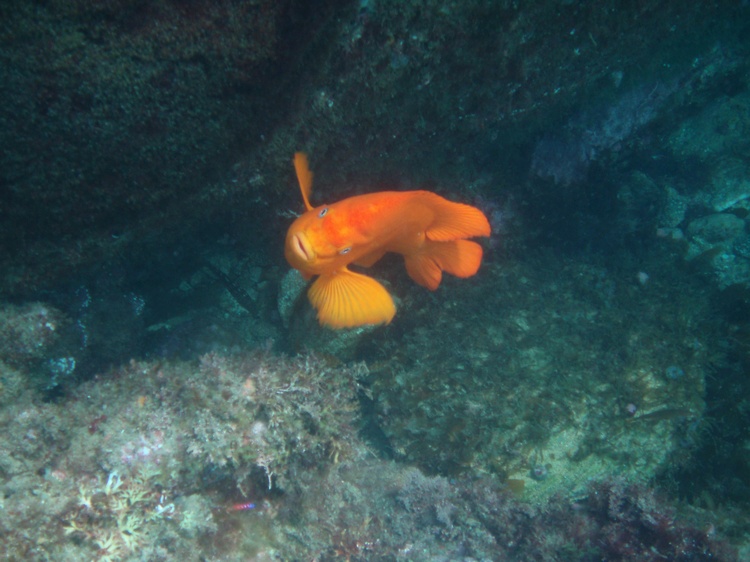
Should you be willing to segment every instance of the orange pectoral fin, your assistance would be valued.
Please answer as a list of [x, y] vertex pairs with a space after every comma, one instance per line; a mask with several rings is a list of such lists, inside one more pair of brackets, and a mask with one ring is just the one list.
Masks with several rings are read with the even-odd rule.
[[367, 276], [356, 273], [344, 268], [333, 273], [319, 276], [309, 289], [308, 296], [312, 305], [318, 312], [317, 317], [321, 324], [334, 328], [349, 328], [369, 324], [389, 323], [395, 314], [396, 309], [391, 297], [385, 288], [375, 280]]
[[456, 240], [448, 242], [437, 242], [427, 241], [423, 247], [416, 253], [405, 256], [406, 267], [409, 275], [415, 282], [431, 290], [436, 290], [442, 280], [442, 270], [461, 278], [473, 276], [477, 272], [482, 260], [483, 251], [481, 246], [474, 242], [466, 240]]

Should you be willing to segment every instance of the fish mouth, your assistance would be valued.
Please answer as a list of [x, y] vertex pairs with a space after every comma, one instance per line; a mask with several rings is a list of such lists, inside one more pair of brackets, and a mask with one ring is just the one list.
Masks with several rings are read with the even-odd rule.
[[293, 253], [304, 262], [309, 262], [313, 260], [315, 256], [315, 254], [309, 242], [303, 233], [297, 233], [292, 236], [290, 242], [290, 247]]

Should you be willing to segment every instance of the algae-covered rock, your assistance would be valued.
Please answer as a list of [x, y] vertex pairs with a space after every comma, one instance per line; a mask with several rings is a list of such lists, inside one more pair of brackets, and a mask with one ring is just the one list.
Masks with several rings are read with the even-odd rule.
[[690, 222], [687, 231], [690, 236], [700, 238], [704, 241], [710, 243], [729, 242], [742, 234], [745, 230], [745, 221], [732, 214], [726, 213], [717, 213], [701, 217]]

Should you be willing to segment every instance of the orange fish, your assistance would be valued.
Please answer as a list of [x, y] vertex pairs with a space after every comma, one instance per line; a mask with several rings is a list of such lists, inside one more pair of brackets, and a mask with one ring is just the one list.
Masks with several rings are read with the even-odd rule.
[[480, 245], [465, 238], [490, 235], [490, 226], [484, 214], [476, 207], [449, 201], [434, 193], [426, 191], [385, 191], [351, 197], [334, 203], [313, 208], [309, 202], [313, 177], [305, 153], [295, 153], [294, 164], [302, 195], [307, 211], [294, 221], [288, 231], [285, 244], [285, 256], [290, 265], [301, 272], [305, 279], [318, 276], [307, 293], [321, 324], [334, 328], [344, 328], [370, 324], [389, 323], [397, 310], [388, 291], [375, 279], [349, 270], [348, 264], [370, 267], [388, 252], [403, 254], [408, 275], [420, 285], [434, 291], [440, 284], [443, 271], [463, 278], [475, 275], [480, 265], [483, 252]]

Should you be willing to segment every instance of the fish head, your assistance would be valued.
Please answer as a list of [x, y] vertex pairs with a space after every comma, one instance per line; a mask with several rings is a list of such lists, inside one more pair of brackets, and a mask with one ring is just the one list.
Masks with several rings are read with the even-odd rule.
[[352, 262], [362, 252], [356, 251], [362, 244], [361, 235], [348, 224], [345, 210], [338, 204], [320, 206], [304, 213], [293, 222], [287, 233], [285, 245], [285, 257], [290, 265], [304, 274], [317, 275], [341, 268]]

